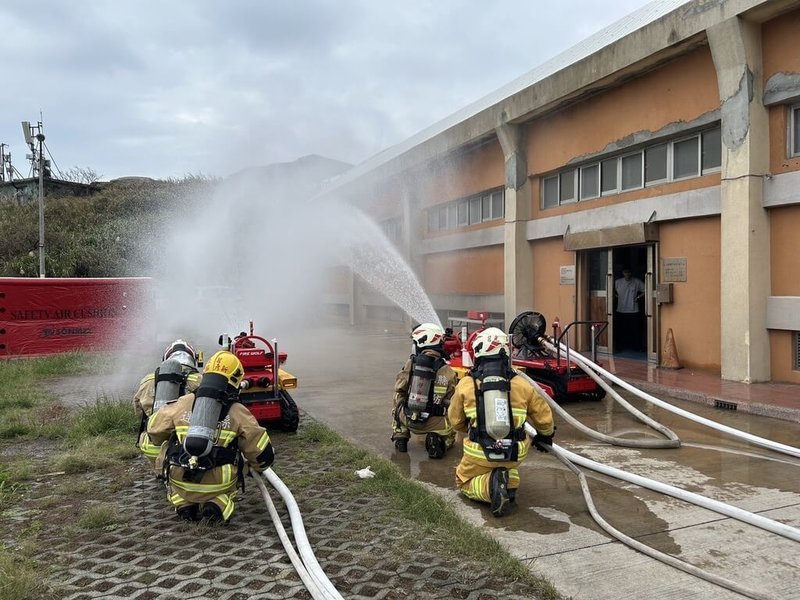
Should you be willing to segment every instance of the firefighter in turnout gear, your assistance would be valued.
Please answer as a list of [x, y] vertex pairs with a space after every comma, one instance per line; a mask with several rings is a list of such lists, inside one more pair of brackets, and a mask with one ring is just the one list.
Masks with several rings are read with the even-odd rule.
[[456, 386], [456, 374], [446, 361], [443, 348], [444, 332], [440, 326], [432, 323], [423, 323], [414, 328], [411, 334], [414, 344], [415, 353], [408, 359], [396, 378], [392, 417], [393, 441], [398, 452], [406, 452], [411, 433], [426, 436], [425, 445], [430, 458], [441, 459], [454, 442], [455, 434], [447, 418], [447, 408]]
[[234, 510], [234, 498], [248, 468], [260, 473], [274, 462], [274, 452], [268, 434], [246, 407], [237, 401], [244, 370], [238, 358], [230, 351], [220, 351], [212, 356], [205, 367], [199, 388], [153, 414], [149, 420], [147, 432], [152, 443], [162, 446], [158, 461], [162, 466], [168, 489], [168, 498], [181, 518], [191, 521], [204, 519], [210, 522], [228, 521]]
[[160, 450], [159, 446], [152, 445], [145, 431], [147, 420], [152, 414], [158, 397], [158, 409], [164, 405], [175, 401], [186, 393], [195, 391], [199, 385], [201, 377], [197, 367], [197, 356], [191, 345], [184, 340], [178, 339], [173, 342], [165, 349], [160, 366], [155, 371], [143, 377], [133, 398], [134, 409], [140, 420], [140, 427], [136, 445], [144, 455], [154, 464]]
[[[494, 516], [501, 517], [509, 511], [509, 502], [514, 500], [520, 483], [518, 466], [525, 458], [532, 443], [540, 451], [547, 452], [555, 430], [551, 410], [545, 401], [532, 386], [514, 372], [510, 363], [508, 337], [501, 329], [491, 327], [479, 332], [472, 344], [474, 355], [474, 368], [458, 383], [447, 414], [454, 429], [465, 434], [462, 459], [456, 469], [456, 482], [462, 493], [470, 499], [490, 504]], [[532, 442], [525, 433], [524, 424], [529, 418], [537, 432]]]

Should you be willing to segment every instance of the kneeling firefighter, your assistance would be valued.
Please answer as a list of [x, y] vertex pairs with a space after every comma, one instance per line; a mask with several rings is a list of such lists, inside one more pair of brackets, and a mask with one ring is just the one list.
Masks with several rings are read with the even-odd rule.
[[446, 361], [443, 348], [444, 332], [440, 326], [432, 323], [423, 323], [414, 328], [411, 334], [415, 352], [407, 361], [396, 377], [392, 425], [395, 448], [400, 452], [407, 452], [407, 445], [411, 433], [426, 435], [425, 446], [430, 458], [442, 458], [455, 441], [455, 434], [447, 418], [447, 408], [456, 386], [456, 374]]
[[531, 420], [537, 432], [532, 442], [540, 451], [548, 452], [547, 445], [551, 445], [555, 427], [550, 407], [532, 386], [514, 372], [510, 362], [508, 337], [501, 329], [491, 327], [479, 332], [473, 342], [474, 368], [458, 383], [447, 413], [454, 429], [466, 434], [463, 441], [463, 456], [456, 470], [456, 482], [462, 493], [470, 499], [491, 504], [492, 513], [498, 517], [505, 515], [510, 507], [509, 502], [514, 500], [520, 483], [518, 467], [527, 454], [531, 443], [524, 430], [525, 420]]
[[175, 401], [187, 392], [193, 392], [198, 388], [201, 377], [198, 371], [196, 353], [190, 344], [178, 338], [165, 349], [160, 366], [154, 372], [147, 375], [141, 380], [133, 398], [134, 408], [140, 419], [140, 427], [136, 445], [144, 455], [154, 463], [160, 452], [160, 447], [151, 444], [145, 431], [148, 418], [165, 405]]
[[182, 519], [193, 521], [203, 518], [212, 522], [229, 520], [234, 510], [234, 500], [238, 484], [244, 485], [244, 476], [248, 468], [260, 473], [274, 462], [274, 452], [267, 431], [259, 425], [248, 409], [237, 401], [244, 370], [238, 358], [230, 351], [220, 351], [213, 355], [206, 366], [197, 392], [184, 395], [176, 402], [162, 408], [150, 418], [147, 431], [152, 443], [159, 445], [165, 441], [159, 459], [168, 488], [168, 498]]

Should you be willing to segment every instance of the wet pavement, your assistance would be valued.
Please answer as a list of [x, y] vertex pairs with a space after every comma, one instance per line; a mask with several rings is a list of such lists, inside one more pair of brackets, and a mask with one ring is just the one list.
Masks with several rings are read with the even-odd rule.
[[[421, 437], [412, 438], [408, 454], [396, 454], [390, 439], [390, 411], [394, 377], [411, 350], [408, 338], [403, 334], [325, 331], [304, 338], [314, 343], [287, 340], [282, 347], [290, 353], [289, 370], [299, 377], [299, 387], [293, 394], [302, 408], [355, 442], [397, 463], [404, 472], [452, 500], [463, 517], [486, 528], [514, 554], [528, 561], [533, 570], [550, 578], [559, 590], [577, 600], [624, 599], [733, 599], [741, 596], [669, 567], [612, 540], [594, 523], [584, 503], [577, 478], [552, 456], [533, 452], [521, 467], [522, 482], [515, 509], [507, 518], [494, 519], [486, 508], [461, 498], [454, 489], [454, 468], [460, 456], [459, 445], [441, 461], [428, 460]], [[675, 431], [684, 443], [680, 449], [641, 450], [597, 444], [558, 418], [556, 443], [587, 458], [685, 489], [800, 528], [800, 460], [744, 443], [625, 394], [642, 411]], [[614, 527], [648, 545], [770, 597], [783, 600], [800, 598], [800, 547], [798, 543], [685, 502], [598, 474], [587, 473], [597, 509]], [[655, 393], [651, 386], [650, 393], [681, 408], [732, 427], [796, 447], [800, 436], [799, 423], [726, 410]], [[609, 398], [599, 401], [565, 403], [564, 407], [591, 429], [615, 435], [656, 435]]]
[[[422, 437], [413, 437], [407, 454], [396, 454], [390, 439], [390, 413], [395, 375], [411, 351], [408, 336], [399, 333], [320, 329], [281, 338], [281, 350], [290, 353], [286, 368], [298, 377], [299, 386], [292, 394], [302, 409], [352, 441], [396, 463], [404, 473], [450, 500], [465, 519], [484, 528], [534, 571], [549, 578], [561, 592], [577, 600], [633, 599], [732, 600], [741, 596], [662, 564], [611, 539], [590, 517], [576, 477], [553, 456], [532, 452], [520, 469], [522, 482], [513, 513], [502, 519], [493, 518], [487, 507], [463, 499], [454, 488], [454, 469], [460, 457], [460, 444], [441, 461], [428, 460]], [[641, 450], [598, 444], [556, 417], [556, 443], [588, 458], [725, 502], [795, 527], [800, 527], [800, 460], [746, 444], [621, 392], [635, 406], [679, 435], [683, 443], [680, 449]], [[648, 545], [774, 599], [800, 599], [800, 547], [798, 543], [696, 506], [603, 475], [586, 472], [597, 510], [612, 526]], [[800, 423], [757, 415], [758, 410], [722, 410], [714, 407], [715, 400], [729, 398], [743, 408], [762, 404], [772, 388], [741, 392], [741, 386], [714, 383], [714, 378], [689, 372], [664, 374], [665, 382], [653, 381], [647, 366], [623, 360], [609, 366], [621, 375], [636, 378], [648, 392], [683, 409], [746, 432], [789, 445], [799, 446]], [[657, 436], [610, 399], [563, 404], [567, 411], [591, 429], [612, 435]], [[102, 384], [103, 392], [131, 396], [140, 375], [138, 371]], [[84, 380], [71, 400], [78, 404], [88, 386]], [[783, 407], [793, 411], [793, 393], [783, 395]], [[701, 388], [718, 386], [713, 394]], [[689, 383], [703, 381], [692, 390]]]

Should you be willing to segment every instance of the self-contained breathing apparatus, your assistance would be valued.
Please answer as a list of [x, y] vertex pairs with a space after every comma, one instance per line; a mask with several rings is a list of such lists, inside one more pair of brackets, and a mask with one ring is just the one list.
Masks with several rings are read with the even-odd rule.
[[506, 356], [503, 354], [496, 357], [482, 359], [470, 372], [474, 382], [477, 414], [477, 427], [470, 427], [468, 434], [470, 440], [480, 445], [488, 462], [518, 461], [518, 442], [524, 441], [526, 434], [523, 426], [515, 429], [510, 396], [511, 380], [516, 374], [510, 365]]
[[426, 422], [430, 416], [443, 416], [448, 408], [442, 402], [442, 397], [436, 395], [434, 386], [438, 370], [447, 363], [442, 356], [433, 356], [424, 352], [411, 356], [411, 367], [408, 388], [408, 399], [404, 406], [404, 411], [408, 420], [420, 424]]
[[[186, 372], [181, 362], [173, 358], [168, 358], [156, 369], [153, 376], [154, 382], [154, 399], [151, 414], [156, 412], [165, 405], [176, 400], [186, 393], [186, 385], [189, 372]], [[143, 409], [135, 446], [139, 448], [142, 434], [146, 429], [148, 416]]]
[[199, 483], [207, 471], [228, 464], [237, 466], [237, 479], [240, 486], [244, 491], [244, 461], [239, 450], [237, 440], [233, 439], [227, 447], [219, 445], [220, 433], [231, 406], [238, 398], [238, 390], [230, 385], [227, 376], [217, 373], [205, 373], [196, 392], [187, 432], [182, 443], [174, 433], [168, 443], [162, 476], [168, 482], [171, 467], [180, 467], [183, 471], [182, 480], [193, 483]]

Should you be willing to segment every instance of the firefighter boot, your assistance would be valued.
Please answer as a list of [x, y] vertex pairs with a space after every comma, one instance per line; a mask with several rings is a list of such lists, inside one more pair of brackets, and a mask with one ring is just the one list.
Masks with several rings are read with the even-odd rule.
[[501, 517], [508, 513], [510, 498], [509, 500], [508, 487], [509, 475], [506, 468], [501, 467], [493, 469], [490, 478], [490, 486], [491, 510], [495, 517]]
[[407, 452], [408, 438], [396, 438], [394, 442], [395, 447], [398, 452], [405, 453]]
[[215, 524], [223, 522], [223, 516], [222, 511], [219, 506], [212, 502], [208, 502], [203, 505], [201, 512], [202, 518], [209, 524]]
[[176, 509], [176, 513], [182, 520], [190, 522], [197, 522], [200, 518], [198, 509], [198, 505], [194, 504], [190, 504], [188, 505], [182, 506]]
[[442, 437], [435, 433], [428, 433], [426, 436], [425, 445], [429, 458], [435, 459], [439, 459], [444, 456], [446, 449], [445, 441]]

